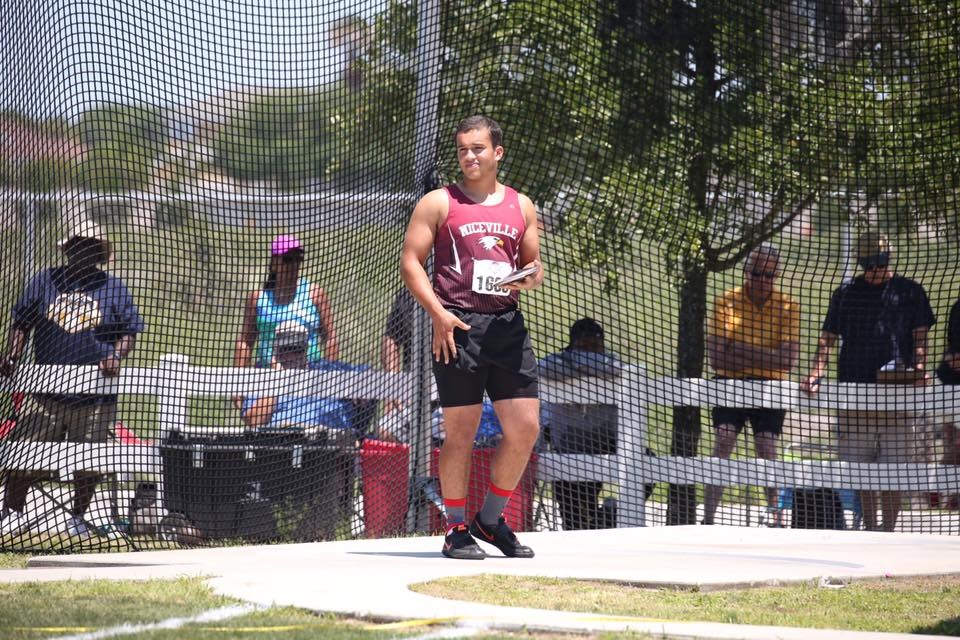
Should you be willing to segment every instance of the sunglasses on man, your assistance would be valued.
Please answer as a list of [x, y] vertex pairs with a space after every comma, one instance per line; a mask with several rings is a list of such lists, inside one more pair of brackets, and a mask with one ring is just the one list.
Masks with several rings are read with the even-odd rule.
[[753, 270], [748, 273], [753, 277], [759, 279], [770, 280], [774, 280], [777, 276], [777, 271], [769, 271]]
[[884, 252], [882, 253], [870, 256], [866, 256], [858, 259], [858, 265], [866, 271], [885, 268], [889, 265], [889, 253]]
[[308, 350], [306, 345], [295, 344], [297, 345], [284, 345], [276, 347], [275, 350], [276, 355], [288, 355], [305, 353]]

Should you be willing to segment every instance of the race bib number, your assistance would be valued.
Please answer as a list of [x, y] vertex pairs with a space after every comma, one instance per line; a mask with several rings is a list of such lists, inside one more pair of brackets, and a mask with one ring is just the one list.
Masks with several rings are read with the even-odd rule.
[[473, 292], [483, 295], [494, 295], [505, 296], [510, 295], [511, 291], [504, 288], [495, 286], [494, 283], [498, 281], [505, 276], [512, 272], [512, 268], [509, 262], [489, 260], [474, 260], [472, 287]]

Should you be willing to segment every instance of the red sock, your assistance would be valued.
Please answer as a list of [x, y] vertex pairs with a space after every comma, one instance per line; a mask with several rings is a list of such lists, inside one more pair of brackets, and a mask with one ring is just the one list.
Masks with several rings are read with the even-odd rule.
[[449, 532], [453, 528], [459, 524], [464, 524], [466, 520], [466, 497], [462, 498], [443, 498], [446, 523], [446, 532]]
[[501, 488], [490, 482], [485, 500], [478, 515], [478, 519], [485, 525], [492, 525], [496, 524], [513, 493], [513, 489], [508, 490]]
[[510, 498], [513, 492], [513, 489], [503, 489], [490, 482], [489, 487], [489, 491], [500, 497]]

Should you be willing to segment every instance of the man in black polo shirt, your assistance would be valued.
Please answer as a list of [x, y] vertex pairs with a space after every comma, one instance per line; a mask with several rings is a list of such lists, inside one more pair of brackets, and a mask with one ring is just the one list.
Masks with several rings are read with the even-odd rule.
[[[885, 379], [921, 383], [927, 382], [927, 332], [936, 321], [925, 290], [917, 282], [894, 273], [890, 266], [891, 250], [888, 238], [872, 230], [858, 237], [856, 255], [863, 274], [842, 285], [833, 293], [810, 373], [800, 383], [801, 391], [816, 394], [837, 337], [842, 338], [837, 373], [839, 382], [876, 383]], [[865, 411], [840, 411], [838, 417], [838, 452], [841, 460], [855, 462], [907, 462], [913, 460], [916, 444], [913, 429], [913, 417], [909, 412]], [[865, 528], [893, 531], [901, 506], [901, 493], [897, 491], [861, 491]], [[882, 525], [876, 521], [877, 492], [881, 501]]]
[[[947, 346], [936, 375], [943, 384], [952, 385], [960, 384], [960, 299], [953, 304], [950, 311], [947, 335]], [[940, 464], [960, 465], [960, 411], [945, 417], [943, 425], [943, 454]], [[944, 505], [952, 509], [960, 509], [960, 494], [954, 494], [948, 497], [944, 496]]]

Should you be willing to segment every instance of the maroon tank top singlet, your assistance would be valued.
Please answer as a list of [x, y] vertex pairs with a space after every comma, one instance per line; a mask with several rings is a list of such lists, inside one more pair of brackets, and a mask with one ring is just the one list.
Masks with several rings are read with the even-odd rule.
[[498, 313], [516, 308], [519, 298], [519, 292], [496, 287], [493, 283], [517, 268], [520, 242], [525, 230], [525, 221], [520, 206], [518, 192], [505, 185], [503, 201], [495, 205], [482, 205], [472, 202], [456, 185], [446, 187], [449, 203], [448, 215], [438, 232], [435, 243], [434, 291], [444, 307], [483, 313]]

